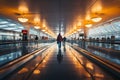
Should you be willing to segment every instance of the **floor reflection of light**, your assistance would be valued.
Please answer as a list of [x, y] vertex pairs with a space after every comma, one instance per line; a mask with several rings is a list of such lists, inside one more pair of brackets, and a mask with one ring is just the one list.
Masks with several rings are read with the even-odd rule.
[[[46, 67], [47, 62], [49, 61], [53, 53], [53, 51], [55, 50], [55, 47], [51, 47], [51, 48], [49, 48], [48, 50], [44, 52], [42, 55], [42, 58], [44, 58], [44, 60], [43, 61], [42, 64], [39, 66], [39, 68], [43, 68]], [[44, 57], [45, 57], [45, 58]]]
[[73, 59], [74, 61], [78, 61], [77, 60], [74, 56]]
[[44, 63], [41, 67], [43, 68], [47, 66], [45, 65]]
[[95, 73], [95, 75], [93, 76], [103, 78], [104, 76], [104, 75], [99, 73]]
[[87, 73], [86, 76], [90, 78], [91, 76], [91, 75]]
[[40, 64], [38, 63], [37, 62], [35, 66], [38, 66]]
[[28, 72], [28, 69], [26, 68], [21, 69], [18, 73], [18, 74], [22, 74], [23, 73]]
[[[76, 51], [72, 50], [74, 54], [71, 55], [75, 57], [74, 58], [73, 60], [77, 62], [79, 64], [84, 64], [82, 59], [80, 59], [84, 56], [79, 55]], [[77, 59], [77, 57], [79, 59], [79, 63]]]
[[92, 76], [87, 72], [86, 72], [84, 68], [81, 64], [84, 64], [83, 59], [82, 60], [83, 56], [81, 56], [78, 52], [71, 48], [70, 50], [67, 49], [66, 53], [70, 58], [70, 60], [74, 63], [75, 67], [77, 70], [78, 72], [79, 70], [80, 75], [84, 75], [85, 77], [90, 78]]
[[33, 74], [37, 74], [35, 75], [40, 74], [40, 70], [34, 70]]
[[66, 52], [69, 57], [70, 57], [71, 61], [74, 61], [72, 62], [76, 65], [74, 66], [79, 69], [82, 68], [79, 62], [76, 57], [76, 52], [75, 54], [73, 50], [72, 51], [74, 53], [71, 53], [71, 51], [68, 50]]
[[92, 70], [94, 69], [94, 68], [92, 64], [93, 63], [86, 63], [86, 67]]
[[41, 57], [37, 57], [36, 60], [36, 61], [40, 61], [41, 59]]
[[44, 64], [46, 61], [47, 60], [43, 60]]
[[83, 66], [84, 64], [84, 63], [82, 59], [79, 59], [80, 62]]

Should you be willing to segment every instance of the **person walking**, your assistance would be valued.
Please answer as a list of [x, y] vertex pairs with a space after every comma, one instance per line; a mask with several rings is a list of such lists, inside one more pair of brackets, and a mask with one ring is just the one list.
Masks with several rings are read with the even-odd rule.
[[60, 33], [59, 33], [57, 37], [57, 41], [58, 47], [60, 50], [61, 48], [62, 37]]

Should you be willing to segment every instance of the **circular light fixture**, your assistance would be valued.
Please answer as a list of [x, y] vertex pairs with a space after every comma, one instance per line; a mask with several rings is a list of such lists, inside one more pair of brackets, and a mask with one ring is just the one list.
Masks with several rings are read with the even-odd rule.
[[40, 29], [40, 27], [38, 26], [33, 26], [37, 29]]
[[102, 20], [102, 18], [100, 17], [93, 17], [91, 20], [94, 22], [98, 22]]
[[45, 29], [41, 30], [44, 32], [45, 32]]
[[92, 24], [86, 24], [85, 26], [89, 28], [90, 26], [91, 28]]
[[80, 26], [83, 24], [80, 22], [79, 21], [77, 25]]
[[81, 29], [76, 30], [79, 31], [81, 31]]
[[44, 32], [47, 33], [48, 35], [48, 32]]
[[26, 18], [18, 18], [19, 21], [24, 23], [28, 21], [28, 19]]

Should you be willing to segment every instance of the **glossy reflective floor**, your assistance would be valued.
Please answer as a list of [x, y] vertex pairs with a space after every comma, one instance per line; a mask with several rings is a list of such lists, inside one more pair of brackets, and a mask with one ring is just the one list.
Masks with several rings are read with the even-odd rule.
[[34, 51], [38, 49], [38, 48], [41, 49], [51, 44], [49, 43], [50, 44], [46, 43], [41, 43], [37, 45], [38, 44], [32, 43], [21, 43], [17, 44], [10, 44], [0, 45], [0, 66], [2, 66], [8, 63], [9, 62], [19, 58], [25, 55]]
[[[79, 53], [74, 50], [68, 46], [63, 47], [60, 49], [57, 48], [57, 45], [53, 45], [46, 51], [41, 54], [23, 66], [12, 74], [10, 75], [5, 79], [4, 80], [36, 80], [118, 80], [111, 75], [103, 69], [102, 69], [95, 64], [91, 62]], [[80, 57], [80, 63], [74, 56], [74, 54], [78, 54]]]
[[120, 44], [110, 44], [104, 43], [90, 42], [74, 42], [73, 45], [76, 45], [94, 54], [95, 55], [107, 60], [107, 61], [111, 61], [110, 62], [119, 66], [120, 64], [120, 53], [117, 53], [111, 52], [113, 53], [100, 51], [93, 49], [91, 49], [87, 46], [101, 47], [106, 49], [110, 49], [115, 51], [119, 51], [120, 52]]

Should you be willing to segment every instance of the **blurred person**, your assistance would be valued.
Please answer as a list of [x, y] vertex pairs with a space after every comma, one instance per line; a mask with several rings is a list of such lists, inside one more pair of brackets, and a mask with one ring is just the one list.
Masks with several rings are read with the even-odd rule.
[[59, 50], [61, 47], [61, 43], [63, 39], [62, 38], [61, 34], [59, 33], [57, 37], [57, 42]]

